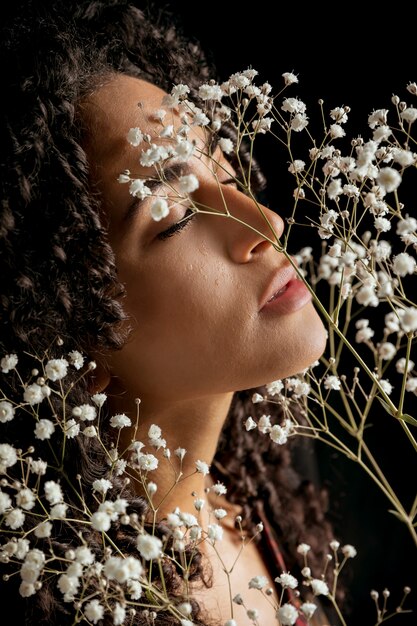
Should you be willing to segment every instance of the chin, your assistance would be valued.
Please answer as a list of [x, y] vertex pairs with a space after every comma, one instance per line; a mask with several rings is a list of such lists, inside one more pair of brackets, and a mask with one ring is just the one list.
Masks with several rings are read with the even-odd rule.
[[301, 369], [304, 369], [320, 358], [324, 352], [326, 348], [328, 337], [328, 332], [316, 311], [313, 308], [312, 317], [308, 329], [308, 335], [305, 344], [305, 363]]
[[285, 339], [285, 349], [279, 349], [274, 351], [269, 360], [269, 371], [264, 379], [264, 383], [293, 376], [301, 372], [307, 368], [320, 358], [325, 350], [327, 345], [328, 333], [321, 320], [318, 314], [312, 305], [308, 305], [302, 313], [301, 317], [292, 324], [291, 327], [286, 329], [286, 333], [282, 333], [278, 345], [283, 346], [283, 335]]

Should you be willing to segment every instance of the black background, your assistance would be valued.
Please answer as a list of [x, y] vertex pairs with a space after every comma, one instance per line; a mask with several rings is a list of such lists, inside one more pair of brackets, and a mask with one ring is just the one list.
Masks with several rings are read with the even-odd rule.
[[[412, 97], [406, 91], [406, 85], [417, 80], [414, 21], [403, 5], [391, 5], [384, 11], [380, 3], [336, 4], [311, 3], [305, 6], [298, 3], [254, 3], [246, 8], [238, 1], [227, 2], [191, 3], [181, 0], [173, 0], [166, 6], [179, 16], [187, 35], [198, 39], [209, 56], [214, 61], [221, 80], [226, 80], [231, 73], [252, 67], [259, 72], [256, 84], [267, 81], [273, 85], [275, 93], [282, 85], [281, 73], [291, 71], [298, 75], [299, 83], [290, 95], [299, 96], [318, 119], [317, 100], [323, 98], [327, 112], [337, 106], [349, 105], [352, 110], [345, 131], [352, 137], [360, 133], [369, 138], [366, 122], [369, 113], [378, 108], [389, 108], [392, 93], [413, 104]], [[371, 588], [381, 592], [386, 587], [391, 591], [390, 608], [394, 609], [405, 584], [414, 589], [407, 605], [415, 610], [414, 614], [395, 617], [391, 623], [406, 626], [417, 626], [417, 593], [416, 550], [406, 530], [388, 511], [389, 503], [376, 487], [357, 466], [322, 446], [317, 449], [322, 479], [330, 488], [336, 529], [342, 543], [353, 543], [359, 555], [349, 564], [353, 577], [349, 585], [355, 605], [348, 621], [349, 626], [373, 626], [376, 622], [375, 609], [369, 595]], [[385, 469], [399, 490], [410, 491], [409, 484], [415, 482], [417, 465], [400, 428], [388, 415], [380, 413], [378, 427], [373, 434], [373, 442], [385, 464]], [[287, 172], [288, 155], [277, 152], [276, 143], [270, 144], [266, 138], [257, 157], [269, 181], [268, 196], [269, 205], [285, 215], [293, 184]], [[411, 214], [416, 215], [415, 194], [411, 193]], [[299, 241], [299, 246], [308, 244], [308, 233], [305, 241]]]

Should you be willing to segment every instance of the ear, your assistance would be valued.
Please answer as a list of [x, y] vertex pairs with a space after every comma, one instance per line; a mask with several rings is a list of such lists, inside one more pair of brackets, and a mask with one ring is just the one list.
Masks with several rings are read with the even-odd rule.
[[92, 370], [88, 380], [88, 390], [91, 395], [94, 395], [95, 393], [99, 393], [105, 390], [109, 384], [112, 376], [104, 364], [97, 360], [95, 360], [96, 366], [94, 370]]

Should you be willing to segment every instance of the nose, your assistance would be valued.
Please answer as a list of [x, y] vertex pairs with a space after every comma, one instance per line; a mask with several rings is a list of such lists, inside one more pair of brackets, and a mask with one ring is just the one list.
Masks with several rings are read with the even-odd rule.
[[256, 202], [253, 198], [248, 196], [234, 187], [223, 184], [219, 190], [218, 182], [214, 191], [212, 182], [212, 198], [210, 206], [217, 211], [226, 212], [226, 206], [230, 217], [212, 218], [218, 233], [220, 218], [221, 220], [221, 231], [227, 254], [235, 263], [246, 263], [254, 260], [264, 253], [273, 248], [273, 243], [277, 243], [284, 231], [284, 222], [278, 214], [266, 207]]

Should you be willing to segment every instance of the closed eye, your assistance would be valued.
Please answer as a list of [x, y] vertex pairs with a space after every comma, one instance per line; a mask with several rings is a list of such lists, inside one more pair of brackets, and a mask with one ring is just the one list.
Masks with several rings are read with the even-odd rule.
[[184, 216], [181, 220], [174, 224], [164, 231], [160, 232], [157, 236], [157, 239], [164, 240], [172, 236], [181, 231], [189, 225], [192, 219], [198, 214], [190, 208], [188, 208]]
[[[190, 225], [191, 221], [197, 216], [198, 212], [190, 208], [188, 208], [183, 218], [162, 232], [158, 233], [157, 238], [158, 239], [163, 241], [172, 236], [180, 232]], [[221, 185], [237, 186], [235, 178], [230, 178], [223, 181], [219, 181]]]

